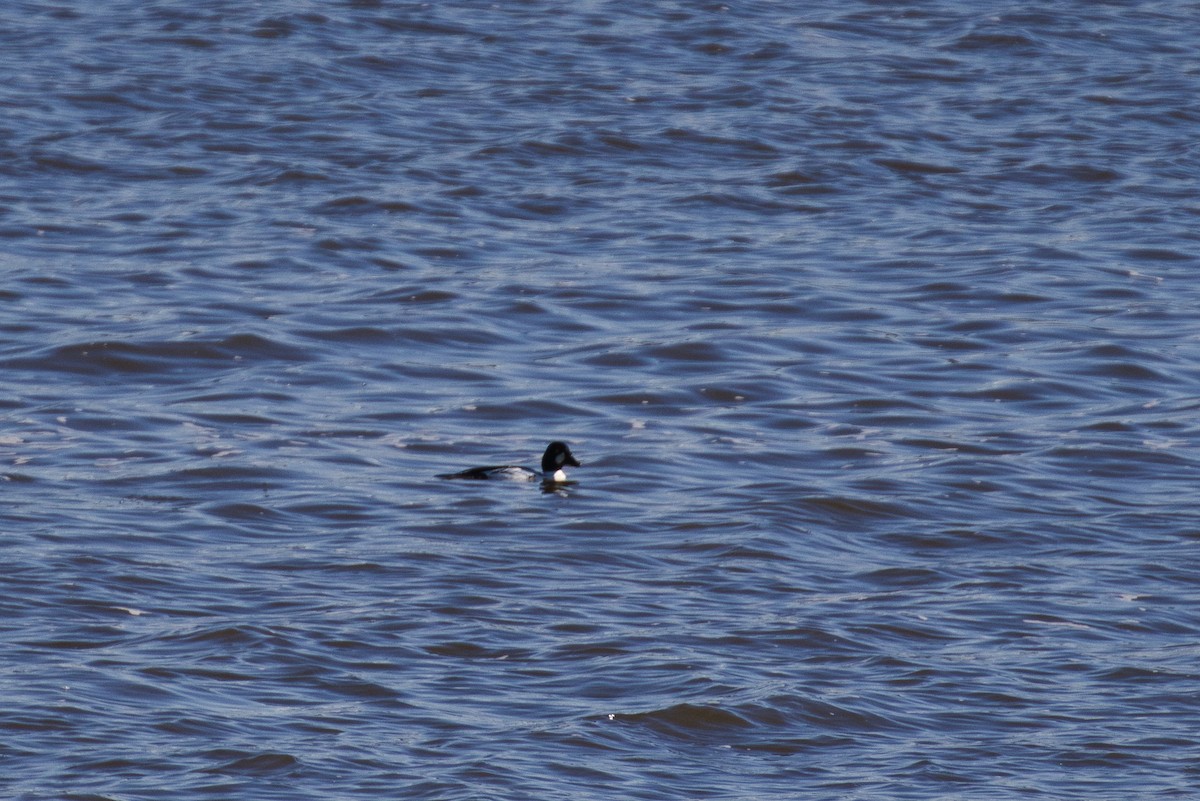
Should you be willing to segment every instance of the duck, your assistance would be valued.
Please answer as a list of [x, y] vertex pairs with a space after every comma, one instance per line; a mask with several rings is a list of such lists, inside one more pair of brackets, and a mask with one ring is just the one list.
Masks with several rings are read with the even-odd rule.
[[567, 476], [563, 468], [567, 465], [578, 467], [582, 464], [574, 457], [566, 443], [559, 441], [549, 442], [541, 460], [541, 470], [537, 471], [529, 467], [509, 465], [474, 467], [454, 473], [440, 474], [436, 477], [443, 479], [471, 479], [476, 480], [503, 479], [529, 481], [539, 480], [550, 483], [562, 483], [567, 481]]

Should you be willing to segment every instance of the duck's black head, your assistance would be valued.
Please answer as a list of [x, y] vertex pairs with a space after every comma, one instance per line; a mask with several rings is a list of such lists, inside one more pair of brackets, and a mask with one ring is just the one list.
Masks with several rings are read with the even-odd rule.
[[556, 441], [548, 445], [543, 455], [541, 465], [543, 473], [553, 473], [561, 469], [564, 465], [581, 466], [564, 442]]

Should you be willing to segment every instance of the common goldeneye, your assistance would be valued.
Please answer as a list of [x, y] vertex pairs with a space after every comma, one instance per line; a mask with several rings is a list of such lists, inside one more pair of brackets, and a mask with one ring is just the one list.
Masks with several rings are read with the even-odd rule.
[[556, 441], [548, 445], [542, 457], [540, 473], [528, 467], [507, 465], [476, 467], [455, 473], [439, 474], [437, 478], [448, 479], [506, 479], [530, 481], [540, 479], [546, 482], [565, 482], [567, 477], [563, 469], [564, 465], [581, 466], [564, 442]]

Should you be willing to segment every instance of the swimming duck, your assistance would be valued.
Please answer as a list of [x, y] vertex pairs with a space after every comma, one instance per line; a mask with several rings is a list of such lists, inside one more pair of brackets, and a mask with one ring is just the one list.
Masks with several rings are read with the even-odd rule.
[[476, 467], [455, 473], [439, 474], [437, 478], [448, 479], [505, 479], [530, 481], [540, 479], [545, 482], [566, 482], [567, 476], [563, 469], [564, 465], [581, 466], [564, 442], [555, 441], [548, 444], [541, 460], [541, 472], [528, 467], [507, 465]]

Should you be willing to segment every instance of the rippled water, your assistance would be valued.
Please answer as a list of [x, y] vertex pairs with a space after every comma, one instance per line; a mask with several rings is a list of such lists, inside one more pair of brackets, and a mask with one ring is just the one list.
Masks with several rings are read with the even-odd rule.
[[[0, 782], [10, 798], [835, 799], [1193, 798], [1200, 783], [1198, 680], [1200, 325], [1198, 159], [1200, 6], [1193, 2], [1000, 4], [983, 11], [957, 3], [453, 3], [13, 2], [0, 11], [0, 255], [1, 552]], [[548, 439], [566, 439], [583, 463], [566, 486], [439, 481], [434, 474], [478, 464], [536, 460]]]

